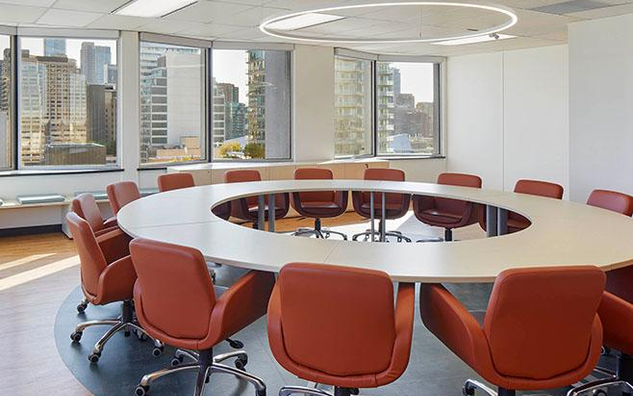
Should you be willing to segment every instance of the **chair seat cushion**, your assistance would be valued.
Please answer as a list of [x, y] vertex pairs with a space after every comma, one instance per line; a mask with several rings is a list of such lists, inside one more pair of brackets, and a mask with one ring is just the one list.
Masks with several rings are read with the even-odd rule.
[[[256, 216], [259, 209], [259, 206], [257, 205], [253, 205], [255, 206], [249, 206], [248, 210], [249, 212], [249, 214], [254, 215]], [[284, 210], [284, 208], [280, 206], [275, 205], [274, 211], [280, 211]], [[264, 207], [264, 211], [269, 211], [269, 206], [266, 204]]]
[[338, 209], [342, 208], [336, 203], [334, 202], [327, 202], [315, 201], [313, 202], [302, 202], [301, 205], [304, 209]]
[[435, 223], [450, 224], [459, 223], [462, 219], [462, 214], [458, 214], [450, 212], [440, 210], [436, 209], [428, 209], [420, 213], [420, 217], [428, 221], [431, 225], [435, 225]]
[[[402, 216], [406, 210], [403, 210], [403, 207], [401, 203], [386, 203], [385, 207], [386, 211], [386, 218], [396, 218]], [[381, 215], [382, 206], [380, 202], [375, 202], [374, 207], [374, 213], [376, 217]], [[364, 204], [362, 204], [360, 208], [363, 213], [371, 214], [371, 206], [368, 202]]]

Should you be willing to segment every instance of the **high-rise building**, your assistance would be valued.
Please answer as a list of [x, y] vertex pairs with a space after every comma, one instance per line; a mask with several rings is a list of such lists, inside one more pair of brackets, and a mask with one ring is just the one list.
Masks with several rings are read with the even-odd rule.
[[[168, 131], [178, 125], [169, 125], [168, 111], [172, 112], [182, 110], [177, 102], [193, 96], [199, 96], [190, 100], [198, 101], [197, 107], [186, 109], [188, 111], [181, 117], [190, 117], [189, 122], [197, 125], [197, 129], [182, 133], [174, 132], [174, 137], [192, 133], [200, 138], [200, 131], [204, 131], [200, 95], [192, 95], [192, 92], [200, 91], [200, 83], [203, 71], [201, 67], [195, 68], [195, 64], [200, 64], [200, 57], [199, 50], [194, 48], [179, 47], [163, 44], [144, 42], [140, 57], [141, 114], [141, 162], [147, 162], [151, 158], [156, 158], [156, 150], [165, 148], [168, 144]], [[193, 63], [186, 66], [179, 72], [187, 82], [186, 86], [181, 87], [185, 92], [180, 91], [182, 96], [174, 96], [173, 85], [178, 83], [176, 73], [171, 73], [171, 84], [168, 84], [166, 67], [168, 63], [165, 56], [170, 54], [196, 55], [187, 59]], [[176, 144], [182, 144], [181, 142], [186, 140], [176, 138]], [[168, 104], [168, 88], [172, 99]], [[169, 110], [170, 103], [177, 108]], [[175, 121], [172, 115], [172, 122]]]
[[289, 90], [283, 89], [288, 80], [290, 63], [288, 59], [288, 53], [284, 51], [274, 51], [248, 50], [248, 111], [246, 117], [249, 142], [258, 144], [263, 146], [265, 159], [290, 158], [290, 149], [286, 132], [290, 130], [290, 116], [289, 112], [290, 106]]
[[213, 147], [218, 147], [226, 140], [226, 101], [225, 90], [222, 89], [219, 84], [213, 84], [212, 111], [212, 139]]
[[84, 76], [87, 83], [90, 84], [105, 84], [107, 77], [104, 73], [104, 66], [111, 64], [111, 56], [110, 47], [106, 46], [97, 46], [92, 42], [83, 42], [81, 46], [80, 56], [81, 68], [81, 72]]
[[44, 56], [66, 56], [66, 39], [60, 38], [44, 38]]
[[3, 52], [3, 57], [0, 61], [0, 168], [6, 167], [10, 165], [12, 157], [11, 130], [10, 120], [11, 104], [11, 87], [10, 83], [11, 79], [11, 52], [10, 48], [6, 48]]
[[116, 155], [116, 130], [117, 96], [115, 87], [108, 85], [87, 85], [87, 142], [100, 144], [106, 147], [108, 155], [112, 156]]
[[36, 56], [30, 55], [29, 51], [23, 51], [21, 65], [21, 131], [22, 161], [26, 164], [43, 164], [47, 161], [43, 158], [45, 145], [49, 145], [86, 142], [86, 87], [85, 78], [78, 69], [75, 60], [59, 56]]
[[378, 152], [385, 152], [387, 149], [387, 141], [394, 133], [395, 102], [394, 89], [394, 71], [398, 69], [393, 68], [386, 62], [376, 62], [376, 78], [377, 116], [376, 114], [377, 132]]
[[117, 85], [118, 77], [118, 70], [117, 65], [108, 64], [103, 66], [104, 79], [103, 84], [107, 84], [115, 86]]
[[[247, 132], [246, 131], [245, 119], [246, 115], [246, 106], [244, 103], [240, 103], [239, 92], [239, 88], [233, 84], [229, 83], [216, 83], [217, 88], [224, 98], [224, 134], [222, 140], [227, 140], [245, 136]], [[214, 111], [221, 111], [219, 108], [216, 110], [214, 106]], [[218, 132], [218, 140], [219, 138], [219, 130]], [[216, 135], [214, 132], [214, 139]]]

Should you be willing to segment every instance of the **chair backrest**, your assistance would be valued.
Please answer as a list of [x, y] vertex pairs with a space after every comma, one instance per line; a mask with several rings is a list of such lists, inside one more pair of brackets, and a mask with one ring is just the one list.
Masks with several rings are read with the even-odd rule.
[[[261, 173], [257, 170], [252, 170], [248, 169], [246, 170], [233, 170], [225, 172], [224, 179], [225, 183], [231, 183], [248, 182], [261, 181]], [[249, 206], [257, 205], [258, 200], [259, 199], [255, 196], [244, 198]]]
[[614, 191], [597, 189], [592, 191], [587, 201], [587, 205], [598, 207], [616, 212], [630, 217], [633, 213], [633, 197], [626, 194]]
[[[479, 176], [459, 173], [443, 173], [438, 176], [437, 183], [442, 185], [446, 185], [466, 187], [481, 188], [482, 184], [482, 180]], [[441, 198], [435, 197], [435, 205], [437, 209], [451, 213], [463, 213], [470, 202], [445, 198]]]
[[563, 187], [560, 185], [555, 183], [533, 180], [523, 179], [517, 181], [515, 185], [514, 192], [545, 197], [558, 199], [562, 199], [564, 191]]
[[[391, 181], [405, 181], [406, 177], [404, 171], [398, 169], [388, 168], [367, 168], [364, 172], [364, 180]], [[386, 204], [402, 204], [405, 200], [404, 194], [388, 193], [384, 195]], [[370, 193], [363, 193], [362, 197], [365, 203], [370, 202]], [[380, 198], [380, 194], [375, 194], [376, 203], [379, 203]]]
[[282, 267], [277, 283], [280, 295], [281, 311], [284, 345], [289, 357], [298, 364], [337, 376], [372, 374], [383, 372], [389, 365], [396, 335], [395, 324], [394, 293], [391, 280], [385, 273], [367, 270], [326, 265], [293, 263]]
[[[299, 168], [294, 171], [294, 180], [330, 180], [334, 178], [332, 170], [321, 168]], [[335, 191], [321, 191], [319, 192], [304, 192], [298, 193], [301, 202], [334, 202], [335, 198]]]
[[162, 192], [174, 190], [184, 188], [194, 187], [195, 185], [192, 173], [171, 173], [160, 175], [157, 180], [159, 191]]
[[122, 207], [131, 202], [140, 198], [140, 192], [135, 182], [129, 181], [122, 181], [124, 182], [119, 182], [108, 185], [106, 189], [108, 197], [113, 213], [116, 215]]
[[556, 267], [533, 269], [513, 269], [502, 272], [497, 278], [492, 292], [484, 321], [484, 331], [488, 340], [494, 366], [499, 373], [507, 376], [538, 379], [545, 379], [566, 373], [579, 367], [587, 360], [594, 322], [599, 320], [597, 312], [605, 285], [605, 275], [599, 268], [592, 266], [578, 266], [576, 267]]
[[137, 283], [135, 291], [135, 300], [140, 296], [141, 301], [136, 303], [142, 308], [138, 314], [141, 324], [176, 338], [190, 339], [202, 339], [208, 334], [211, 314], [216, 302], [216, 298], [211, 278], [202, 255], [197, 249], [143, 239], [135, 239], [130, 244], [131, 257], [137, 274]]
[[87, 221], [94, 232], [104, 229], [104, 221], [101, 212], [93, 195], [89, 193], [83, 193], [73, 199], [71, 204], [71, 208], [78, 216]]
[[84, 290], [93, 295], [97, 295], [99, 280], [101, 274], [108, 264], [100, 247], [89, 223], [74, 212], [69, 212], [66, 216], [66, 220], [77, 249], [80, 260], [80, 269], [82, 285]]

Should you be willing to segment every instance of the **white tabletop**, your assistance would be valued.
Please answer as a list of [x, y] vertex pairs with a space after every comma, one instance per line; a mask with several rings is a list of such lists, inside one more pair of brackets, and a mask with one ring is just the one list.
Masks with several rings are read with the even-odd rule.
[[[326, 263], [381, 270], [387, 273], [396, 281], [419, 282], [491, 282], [502, 270], [510, 268], [594, 264], [606, 271], [633, 264], [633, 219], [607, 210], [570, 202], [514, 193], [422, 183], [349, 180], [287, 180], [202, 186], [152, 195], [127, 204], [118, 214], [118, 224], [131, 236], [190, 246], [199, 249], [208, 260], [244, 268], [278, 272], [283, 265], [290, 262]], [[331, 190], [398, 192], [461, 199], [503, 208], [523, 215], [532, 221], [532, 225], [524, 231], [497, 237], [442, 243], [372, 243], [298, 237], [255, 230], [220, 219], [211, 213], [211, 208], [225, 201], [253, 195], [285, 192]]]

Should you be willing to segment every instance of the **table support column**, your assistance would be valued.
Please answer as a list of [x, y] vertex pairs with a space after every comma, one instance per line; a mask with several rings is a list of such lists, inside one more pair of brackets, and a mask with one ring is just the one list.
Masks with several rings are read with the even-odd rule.
[[508, 212], [506, 209], [498, 208], [497, 213], [497, 235], [504, 235], [508, 233]]
[[486, 222], [487, 236], [492, 237], [497, 236], [497, 208], [493, 206], [487, 205], [486, 208]]
[[370, 233], [371, 241], [372, 242], [374, 242], [375, 224], [375, 215], [374, 192], [372, 192], [374, 191], [370, 192], [370, 227], [371, 235]]
[[258, 198], [258, 214], [257, 229], [262, 230], [260, 231], [265, 231], [265, 199], [264, 195], [259, 195]]
[[275, 232], [276, 207], [275, 197], [275, 193], [270, 193], [272, 194], [269, 194], [268, 202], [269, 210], [268, 227], [268, 231], [271, 232]]
[[383, 191], [381, 194], [381, 219], [379, 224], [380, 230], [380, 242], [385, 242], [386, 240], [386, 201], [385, 194]]

